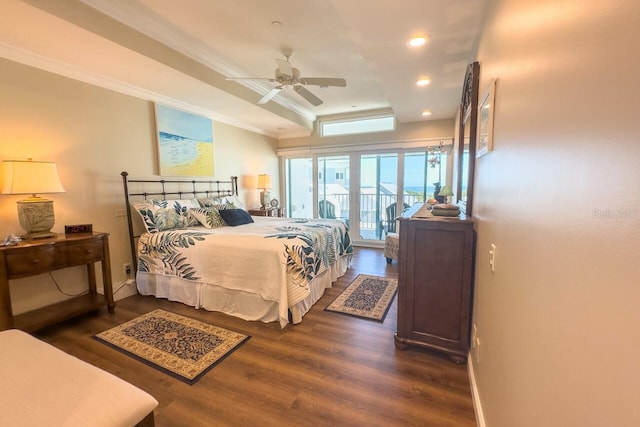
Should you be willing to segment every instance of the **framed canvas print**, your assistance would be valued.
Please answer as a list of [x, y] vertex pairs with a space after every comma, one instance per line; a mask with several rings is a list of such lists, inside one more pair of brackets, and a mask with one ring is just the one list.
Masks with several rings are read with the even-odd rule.
[[159, 162], [159, 174], [163, 176], [214, 176], [213, 124], [211, 119], [159, 104], [155, 104]]
[[478, 106], [478, 140], [476, 157], [479, 157], [487, 153], [493, 149], [493, 136], [494, 106], [496, 81], [492, 79], [487, 90], [479, 101]]

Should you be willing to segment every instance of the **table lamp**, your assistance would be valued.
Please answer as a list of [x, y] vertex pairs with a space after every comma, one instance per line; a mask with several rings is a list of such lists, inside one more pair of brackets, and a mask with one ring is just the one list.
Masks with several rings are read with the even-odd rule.
[[58, 176], [55, 162], [34, 161], [30, 159], [25, 161], [17, 160], [9, 160], [3, 161], [3, 178], [2, 194], [32, 194], [27, 198], [17, 202], [19, 222], [27, 232], [22, 239], [35, 239], [53, 237], [57, 234], [50, 231], [55, 222], [53, 206], [53, 201], [41, 198], [35, 193], [65, 193]]
[[453, 195], [452, 191], [450, 187], [451, 186], [444, 185], [438, 194], [438, 196], [440, 196], [444, 197], [444, 203], [449, 203], [448, 201], [448, 197]]
[[266, 191], [272, 188], [271, 180], [271, 176], [267, 174], [259, 174], [258, 177], [258, 183], [257, 188], [262, 190], [260, 194], [261, 209], [265, 210], [270, 201], [270, 191]]

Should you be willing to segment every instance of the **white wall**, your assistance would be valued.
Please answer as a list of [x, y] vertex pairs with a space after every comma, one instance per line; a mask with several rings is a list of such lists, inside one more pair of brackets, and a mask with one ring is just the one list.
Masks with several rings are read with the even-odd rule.
[[[477, 161], [474, 214], [478, 232], [474, 318], [481, 345], [471, 359], [486, 425], [491, 427], [564, 426], [639, 426], [640, 350], [640, 290], [637, 267], [640, 257], [640, 144], [638, 140], [638, 77], [640, 73], [640, 4], [637, 0], [601, 1], [567, 0], [492, 0], [477, 55], [481, 65], [481, 93], [491, 78], [499, 78], [496, 92], [494, 150]], [[489, 271], [488, 254], [490, 242], [497, 245], [496, 273]]]
[[[93, 223], [94, 230], [109, 232], [113, 281], [117, 284], [125, 280], [121, 265], [130, 259], [126, 218], [115, 216], [115, 210], [125, 207], [120, 172], [126, 170], [135, 178], [157, 178], [157, 157], [153, 103], [114, 92], [5, 60], [0, 61], [0, 160], [21, 159], [48, 160], [56, 162], [65, 193], [46, 196], [54, 201], [56, 224], [53, 231], [64, 232], [64, 224]], [[256, 187], [257, 173], [271, 173], [274, 181], [273, 197], [278, 197], [278, 160], [276, 154], [276, 140], [224, 124], [214, 122], [215, 179], [228, 180], [231, 175], [239, 175], [239, 195], [249, 208], [259, 207], [259, 191]], [[47, 275], [13, 281], [11, 287], [15, 314], [47, 303], [63, 299]], [[0, 195], [0, 236], [24, 233], [18, 222], [16, 202], [25, 196]], [[72, 293], [82, 290], [86, 285], [84, 269], [75, 268], [56, 272], [54, 277], [66, 291]], [[132, 289], [124, 289], [116, 298], [128, 295]]]

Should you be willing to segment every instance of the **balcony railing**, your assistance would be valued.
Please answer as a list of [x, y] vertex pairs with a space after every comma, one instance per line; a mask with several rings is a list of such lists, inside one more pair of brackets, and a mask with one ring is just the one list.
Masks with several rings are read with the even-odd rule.
[[[362, 238], [373, 239], [380, 239], [384, 238], [382, 228], [389, 218], [387, 218], [386, 208], [397, 201], [397, 195], [387, 194], [360, 194], [360, 233]], [[349, 208], [349, 196], [346, 192], [341, 194], [328, 194], [326, 200], [330, 201], [335, 207], [335, 217], [341, 219], [348, 220]], [[410, 206], [419, 203], [423, 203], [424, 199], [422, 195], [405, 193], [402, 201]], [[396, 215], [400, 215], [403, 211], [399, 211]]]

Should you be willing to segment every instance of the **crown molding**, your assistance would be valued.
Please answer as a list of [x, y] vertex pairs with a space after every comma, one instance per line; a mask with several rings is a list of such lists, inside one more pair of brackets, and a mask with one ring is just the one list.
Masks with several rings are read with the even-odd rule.
[[102, 75], [98, 73], [38, 54], [0, 42], [0, 57], [72, 79], [148, 101], [161, 103], [167, 105], [204, 116], [216, 121], [228, 124], [246, 130], [271, 137], [278, 138], [277, 134], [252, 126], [233, 118], [172, 98]]

